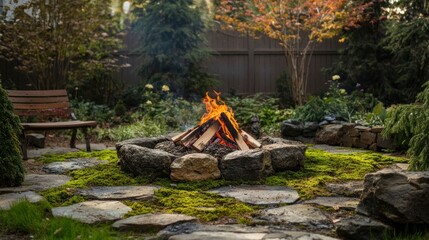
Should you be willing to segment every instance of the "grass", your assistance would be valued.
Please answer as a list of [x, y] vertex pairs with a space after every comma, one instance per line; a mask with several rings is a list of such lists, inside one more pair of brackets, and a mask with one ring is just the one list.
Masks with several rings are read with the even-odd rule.
[[66, 218], [53, 218], [50, 213], [50, 208], [49, 203], [43, 202], [36, 204], [32, 204], [27, 201], [22, 201], [12, 205], [11, 209], [7, 211], [0, 211], [0, 230], [6, 234], [23, 233], [33, 235], [35, 239], [51, 240], [58, 239], [68, 240], [83, 239], [101, 240], [122, 239], [126, 236], [110, 229], [110, 226], [106, 225], [88, 225]]

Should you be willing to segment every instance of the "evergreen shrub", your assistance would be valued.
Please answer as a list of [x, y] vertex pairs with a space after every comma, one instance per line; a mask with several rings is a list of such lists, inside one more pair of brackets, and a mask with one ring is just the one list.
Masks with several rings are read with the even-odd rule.
[[12, 105], [8, 98], [7, 92], [0, 86], [0, 156], [0, 187], [9, 187], [18, 186], [24, 181], [24, 168], [22, 162], [22, 156], [19, 139], [18, 137], [21, 131], [20, 121], [18, 117], [14, 114]]
[[417, 96], [417, 101], [413, 104], [402, 105], [394, 106], [389, 109], [385, 127], [383, 134], [387, 137], [394, 139], [397, 144], [405, 147], [409, 146], [408, 153], [411, 157], [410, 166], [412, 170], [429, 170], [429, 88], [429, 81], [422, 85], [426, 88]]

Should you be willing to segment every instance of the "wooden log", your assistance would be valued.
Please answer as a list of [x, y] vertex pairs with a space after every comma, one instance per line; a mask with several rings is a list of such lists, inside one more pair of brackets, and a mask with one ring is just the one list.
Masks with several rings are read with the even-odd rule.
[[225, 125], [228, 130], [233, 138], [236, 139], [239, 135], [237, 131], [225, 113], [221, 112], [223, 113], [220, 114], [221, 120]]
[[207, 145], [210, 141], [215, 135], [217, 131], [219, 131], [221, 127], [219, 123], [219, 122], [215, 121], [199, 138], [199, 139], [192, 144], [192, 147], [197, 150], [202, 151]]
[[211, 119], [199, 126], [194, 130], [185, 136], [180, 142], [183, 146], [187, 147], [191, 147], [192, 145], [214, 122], [214, 121], [215, 120]]
[[198, 127], [195, 127], [191, 128], [187, 130], [186, 131], [181, 133], [177, 135], [172, 137], [171, 140], [175, 143], [176, 143], [181, 140], [188, 134], [197, 128]]
[[246, 132], [242, 130], [241, 131], [241, 135], [242, 135], [244, 140], [250, 147], [255, 148], [259, 148], [263, 145], [255, 139], [249, 134]]
[[242, 150], [248, 150], [250, 149], [248, 145], [245, 143], [243, 138], [234, 127], [226, 115], [227, 114], [221, 113], [221, 119], [224, 123], [226, 127], [231, 134], [237, 144], [239, 149]]

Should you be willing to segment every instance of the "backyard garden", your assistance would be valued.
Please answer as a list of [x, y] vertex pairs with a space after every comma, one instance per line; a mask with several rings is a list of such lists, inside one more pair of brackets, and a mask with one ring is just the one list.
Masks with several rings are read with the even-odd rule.
[[[429, 239], [429, 0], [299, 0], [295, 1], [225, 0], [78, 0], [70, 1], [42, 0], [0, 1], [0, 239], [327, 239]], [[246, 42], [247, 50], [226, 51], [218, 36], [234, 37], [236, 42]], [[263, 53], [281, 58], [280, 71], [260, 60]], [[238, 75], [243, 60], [218, 62], [234, 55], [246, 56], [247, 75]], [[275, 43], [274, 49], [248, 50], [264, 41]], [[317, 65], [316, 57], [334, 55], [330, 64]], [[334, 42], [335, 51], [323, 52], [319, 49], [328, 41]], [[262, 67], [265, 75], [251, 74], [252, 67]]]

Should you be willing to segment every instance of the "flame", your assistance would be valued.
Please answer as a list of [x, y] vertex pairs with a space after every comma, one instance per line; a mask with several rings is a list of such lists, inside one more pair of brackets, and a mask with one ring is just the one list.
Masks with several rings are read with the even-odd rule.
[[[226, 124], [222, 119], [222, 113], [228, 119], [233, 127], [238, 134], [239, 130], [239, 126], [234, 117], [234, 114], [231, 108], [226, 105], [224, 101], [220, 97], [221, 93], [214, 91], [216, 98], [211, 98], [207, 91], [204, 99], [202, 100], [205, 105], [206, 109], [206, 113], [202, 117], [199, 123], [199, 126], [212, 119], [215, 121], [218, 121], [221, 127], [221, 131], [217, 132], [216, 135], [221, 141], [220, 143], [226, 145], [231, 145], [229, 140], [234, 141], [235, 137], [233, 133], [229, 130]], [[226, 136], [224, 137], [222, 136], [222, 132]]]

